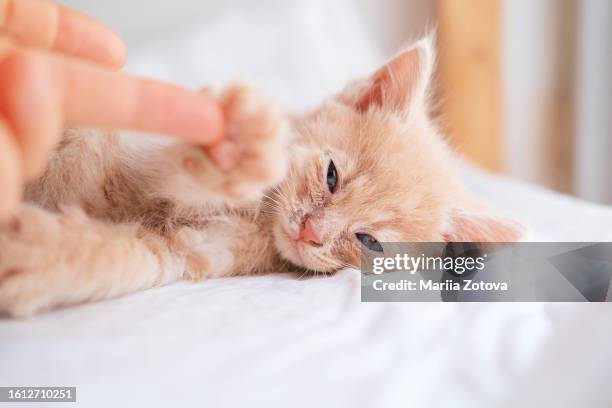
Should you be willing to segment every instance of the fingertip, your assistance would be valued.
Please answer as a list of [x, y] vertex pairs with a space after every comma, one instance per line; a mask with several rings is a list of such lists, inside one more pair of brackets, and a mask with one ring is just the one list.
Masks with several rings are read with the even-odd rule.
[[207, 129], [203, 132], [206, 144], [214, 144], [222, 140], [225, 130], [225, 117], [221, 108], [214, 100], [207, 95], [202, 95], [207, 101], [207, 111], [205, 115], [207, 123], [204, 129]]
[[126, 61], [127, 57], [127, 50], [125, 45], [122, 39], [116, 34], [112, 32], [109, 32], [108, 51], [108, 60], [111, 65], [116, 68], [119, 69], [123, 67]]
[[126, 60], [126, 47], [121, 37], [110, 28], [98, 21], [86, 15], [74, 10], [59, 5], [60, 21], [54, 47], [63, 52], [81, 58], [101, 64], [107, 67], [118, 69], [124, 65]]
[[217, 102], [209, 96], [184, 90], [180, 90], [175, 96], [171, 110], [162, 113], [175, 131], [173, 132], [169, 130], [167, 133], [184, 137], [187, 142], [199, 145], [210, 146], [217, 144], [222, 140], [225, 130], [225, 120], [223, 112], [221, 108]]

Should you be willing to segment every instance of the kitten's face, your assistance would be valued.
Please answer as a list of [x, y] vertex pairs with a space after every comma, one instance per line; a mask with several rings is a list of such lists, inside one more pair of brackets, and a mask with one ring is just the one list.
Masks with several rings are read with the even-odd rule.
[[[329, 271], [348, 265], [359, 266], [361, 242], [374, 250], [378, 249], [377, 242], [440, 241], [442, 237], [446, 205], [458, 183], [451, 168], [452, 159], [444, 145], [438, 139], [433, 129], [410, 126], [380, 111], [374, 112], [366, 117], [342, 103], [332, 101], [298, 125], [302, 139], [294, 146], [291, 170], [276, 199], [280, 204], [274, 230], [276, 245], [283, 256], [295, 264], [319, 271]], [[303, 232], [300, 240], [300, 228]]]
[[[294, 127], [301, 137], [293, 146], [290, 172], [274, 196], [276, 211], [273, 229], [276, 246], [282, 256], [297, 265], [316, 271], [333, 271], [345, 266], [359, 266], [361, 243], [374, 251], [380, 250], [379, 242], [401, 242], [457, 240], [514, 240], [516, 229], [507, 229], [509, 224], [496, 219], [493, 224], [488, 220], [475, 220], [465, 215], [465, 210], [474, 208], [457, 177], [452, 154], [429, 120], [425, 103], [426, 84], [418, 83], [419, 75], [425, 82], [431, 68], [421, 60], [427, 52], [416, 48], [401, 54], [366, 81], [351, 86], [337, 98], [328, 102], [309, 116], [296, 120]], [[409, 77], [407, 81], [402, 81], [400, 74]]]

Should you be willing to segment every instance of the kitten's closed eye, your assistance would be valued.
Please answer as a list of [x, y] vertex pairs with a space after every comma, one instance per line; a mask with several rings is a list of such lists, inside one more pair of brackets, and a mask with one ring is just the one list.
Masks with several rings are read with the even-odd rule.
[[329, 190], [331, 194], [335, 193], [337, 185], [338, 177], [337, 171], [333, 161], [330, 160], [330, 163], [328, 167], [326, 179], [327, 181], [327, 185]]
[[355, 235], [360, 242], [369, 249], [376, 252], [383, 252], [383, 249], [381, 245], [375, 238], [368, 234], [360, 233], [356, 233]]

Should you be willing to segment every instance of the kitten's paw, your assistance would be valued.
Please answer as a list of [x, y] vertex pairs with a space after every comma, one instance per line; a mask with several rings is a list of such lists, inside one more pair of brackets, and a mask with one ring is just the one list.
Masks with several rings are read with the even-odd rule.
[[[250, 199], [259, 197], [264, 190], [279, 182], [284, 178], [288, 163], [287, 152], [287, 145], [289, 134], [289, 127], [278, 108], [254, 88], [244, 85], [235, 85], [224, 90], [216, 97], [223, 109], [226, 120], [226, 137], [221, 144], [206, 150], [205, 154], [208, 158], [198, 155], [203, 153], [201, 149], [192, 148], [183, 161], [186, 170], [193, 176], [216, 193], [232, 199]], [[202, 159], [209, 161], [208, 166]]]
[[6, 314], [17, 317], [27, 317], [55, 306], [69, 286], [70, 279], [65, 270], [67, 260], [72, 254], [59, 251], [61, 245], [70, 245], [70, 243], [60, 239], [60, 231], [67, 224], [78, 223], [80, 216], [77, 212], [59, 216], [36, 207], [24, 205], [13, 219], [0, 227], [0, 314]]

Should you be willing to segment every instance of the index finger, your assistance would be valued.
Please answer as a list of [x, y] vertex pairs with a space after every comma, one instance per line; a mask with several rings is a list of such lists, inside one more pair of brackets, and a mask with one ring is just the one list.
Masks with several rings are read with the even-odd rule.
[[23, 45], [55, 51], [76, 57], [115, 67], [121, 67], [125, 61], [125, 47], [119, 37], [107, 27], [84, 15], [57, 4], [49, 0], [0, 0], [0, 33], [4, 33]]
[[[64, 124], [75, 125], [88, 125], [106, 128], [128, 129], [173, 136], [192, 144], [211, 145], [221, 138], [224, 126], [224, 119], [220, 107], [207, 95], [191, 91], [176, 85], [140, 78], [79, 61], [41, 52], [13, 47], [0, 39], [0, 88], [4, 91], [0, 95], [11, 102], [11, 119], [14, 124], [31, 122], [31, 102], [41, 93], [56, 101]], [[32, 72], [45, 72], [45, 83], [28, 83], [36, 80], [36, 75], [27, 75]]]
[[77, 61], [51, 57], [49, 61], [53, 73], [61, 82], [64, 94], [63, 103], [66, 121], [70, 124], [129, 129], [176, 136], [190, 143], [206, 145], [211, 144], [220, 139], [223, 131], [224, 119], [220, 107], [207, 95], [188, 90], [179, 86], [158, 81], [140, 78], [123, 73], [103, 69], [99, 67]]
[[178, 136], [187, 142], [206, 145], [215, 142], [222, 136], [223, 118], [220, 108], [209, 96], [194, 92], [178, 86], [153, 80], [139, 78], [122, 73], [104, 70], [89, 65], [54, 60], [54, 69], [58, 76], [63, 78], [65, 86], [64, 102], [65, 116], [68, 123], [77, 125], [81, 124], [128, 129]]

